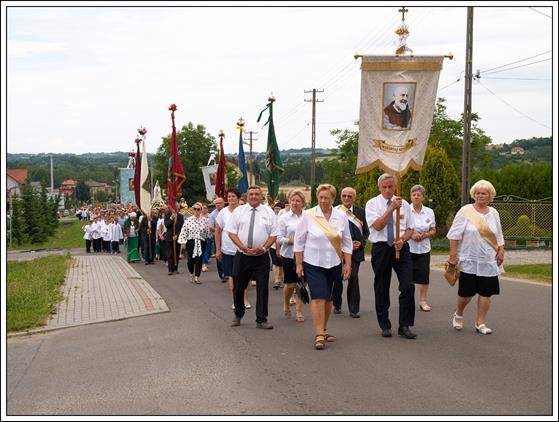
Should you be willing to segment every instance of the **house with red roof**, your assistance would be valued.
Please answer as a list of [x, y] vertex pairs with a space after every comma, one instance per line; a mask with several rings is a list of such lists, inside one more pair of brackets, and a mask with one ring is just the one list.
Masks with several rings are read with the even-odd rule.
[[7, 191], [8, 197], [17, 193], [19, 196], [21, 186], [27, 182], [28, 173], [28, 169], [7, 169], [7, 176], [6, 181]]
[[71, 179], [67, 179], [62, 182], [60, 189], [60, 191], [66, 199], [67, 198], [75, 195], [75, 192], [78, 181]]

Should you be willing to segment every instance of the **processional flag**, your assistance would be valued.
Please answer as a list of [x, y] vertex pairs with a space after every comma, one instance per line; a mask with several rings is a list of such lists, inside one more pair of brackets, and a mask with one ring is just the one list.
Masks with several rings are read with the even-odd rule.
[[218, 135], [220, 139], [220, 152], [218, 165], [216, 177], [215, 190], [216, 197], [224, 198], [225, 194], [226, 186], [225, 182], [226, 168], [226, 159], [223, 147], [223, 142], [224, 134], [221, 130]]
[[364, 55], [362, 59], [361, 67], [362, 73], [357, 168], [355, 173], [364, 173], [378, 166], [387, 172], [401, 177], [411, 168], [418, 170], [422, 168], [424, 157], [433, 119], [439, 76], [444, 56], [382, 56]]
[[240, 118], [237, 124], [237, 128], [239, 129], [239, 144], [238, 163], [241, 174], [241, 178], [238, 180], [237, 187], [240, 193], [244, 193], [248, 191], [248, 179], [247, 174], [245, 157], [243, 143], [244, 119]]
[[175, 198], [181, 194], [181, 186], [185, 179], [185, 175], [178, 151], [176, 139], [176, 131], [174, 113], [177, 109], [176, 104], [172, 104], [169, 108], [171, 112], [172, 126], [172, 133], [170, 139], [169, 157], [168, 166], [168, 181], [167, 185], [168, 189], [168, 200], [169, 206], [173, 207], [173, 209], [177, 209], [176, 204], [176, 200]]
[[142, 137], [142, 153], [140, 171], [140, 201], [139, 206], [141, 210], [144, 215], [149, 216], [151, 208], [151, 193], [150, 184], [149, 171], [146, 148], [145, 141], [145, 133], [148, 131], [143, 127], [137, 130]]
[[268, 194], [275, 200], [279, 192], [279, 180], [284, 171], [276, 139], [273, 121], [273, 103], [275, 99], [272, 95], [268, 99], [269, 103], [264, 110], [262, 110], [257, 120], [259, 122], [263, 113], [269, 108], [269, 116], [268, 121], [263, 125], [269, 124], [267, 143], [267, 147], [264, 176], [267, 184]]
[[137, 144], [137, 149], [134, 162], [135, 162], [134, 181], [134, 194], [136, 206], [140, 207], [140, 174], [141, 170], [140, 159], [140, 145], [141, 139], [138, 135], [135, 140], [136, 146]]

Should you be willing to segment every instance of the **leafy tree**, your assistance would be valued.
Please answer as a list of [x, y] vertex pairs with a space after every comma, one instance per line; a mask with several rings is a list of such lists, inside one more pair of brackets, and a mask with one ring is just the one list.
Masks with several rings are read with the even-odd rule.
[[94, 195], [95, 202], [106, 203], [110, 200], [110, 195], [106, 192], [103, 190], [97, 190]]
[[323, 160], [321, 164], [324, 171], [324, 178], [330, 183], [338, 187], [354, 186], [356, 182], [356, 177], [355, 172], [357, 160], [358, 142], [358, 132], [346, 129], [342, 131], [338, 129], [331, 131], [331, 134], [338, 137], [337, 143], [339, 147], [335, 150], [336, 158]]
[[10, 226], [12, 241], [15, 245], [25, 243], [28, 241], [27, 230], [27, 222], [26, 222], [23, 210], [23, 203], [19, 195], [15, 194], [14, 195], [11, 200], [11, 221]]
[[432, 205], [436, 218], [438, 228], [445, 234], [450, 223], [460, 204], [460, 188], [458, 178], [452, 164], [443, 148], [428, 146], [424, 163], [419, 179], [420, 184], [424, 186], [426, 190], [426, 200], [432, 199]]
[[[189, 204], [199, 201], [206, 201], [206, 192], [202, 174], [200, 167], [206, 166], [209, 155], [209, 151], [217, 149], [215, 138], [208, 133], [203, 125], [194, 126], [191, 121], [177, 132], [177, 146], [182, 164], [186, 175], [186, 179], [181, 188], [182, 192], [180, 196], [184, 197]], [[167, 176], [170, 136], [162, 138], [162, 144], [158, 147], [154, 162], [154, 183], [158, 180], [162, 189], [167, 187]]]
[[23, 204], [23, 215], [26, 222], [26, 233], [28, 238], [31, 243], [43, 243], [47, 237], [47, 232], [45, 227], [44, 214], [41, 205], [40, 197], [28, 183], [21, 188]]
[[79, 201], [85, 202], [90, 200], [91, 196], [91, 194], [90, 187], [86, 184], [84, 180], [83, 179], [78, 181], [75, 192], [76, 198]]

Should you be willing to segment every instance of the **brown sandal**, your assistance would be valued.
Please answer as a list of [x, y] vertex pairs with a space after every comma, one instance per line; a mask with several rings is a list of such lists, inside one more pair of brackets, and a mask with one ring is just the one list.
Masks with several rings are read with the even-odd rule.
[[334, 336], [327, 333], [324, 333], [324, 337], [327, 342], [335, 342], [336, 340], [336, 338]]
[[296, 321], [299, 322], [303, 322], [305, 321], [305, 317], [301, 314], [297, 314], [296, 317]]
[[[315, 337], [314, 346], [316, 350], [323, 350], [325, 347], [325, 336], [322, 334], [317, 334]], [[322, 337], [321, 339], [319, 338]]]

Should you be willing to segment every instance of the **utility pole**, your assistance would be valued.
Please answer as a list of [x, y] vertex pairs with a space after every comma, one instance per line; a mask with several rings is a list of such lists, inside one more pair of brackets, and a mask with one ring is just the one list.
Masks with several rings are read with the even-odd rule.
[[472, 75], [473, 45], [473, 7], [469, 6], [467, 9], [467, 26], [466, 49], [465, 85], [464, 104], [463, 148], [462, 177], [461, 202], [463, 206], [469, 202], [470, 173], [471, 153], [471, 111], [472, 89]]
[[53, 174], [53, 158], [51, 154], [50, 158], [51, 176], [51, 193], [52, 193], [54, 189]]
[[[249, 166], [252, 180], [249, 180], [249, 185], [251, 185], [255, 184], [255, 178], [253, 164], [253, 156], [252, 149], [253, 141], [257, 141], [257, 138], [253, 138], [253, 134], [257, 134], [259, 132], [252, 131], [248, 131], [249, 135], [249, 142], [243, 142], [244, 144], [249, 146]], [[247, 137], [243, 139], [247, 140]]]
[[316, 92], [321, 93], [325, 91], [323, 90], [312, 89], [311, 91], [303, 91], [306, 93], [312, 93], [312, 100], [303, 100], [306, 102], [312, 102], [312, 130], [311, 153], [311, 175], [310, 180], [311, 190], [314, 185], [316, 181], [316, 155], [315, 148], [316, 144], [315, 139], [315, 131], [316, 109], [316, 102], [322, 102], [325, 100], [316, 100]]

